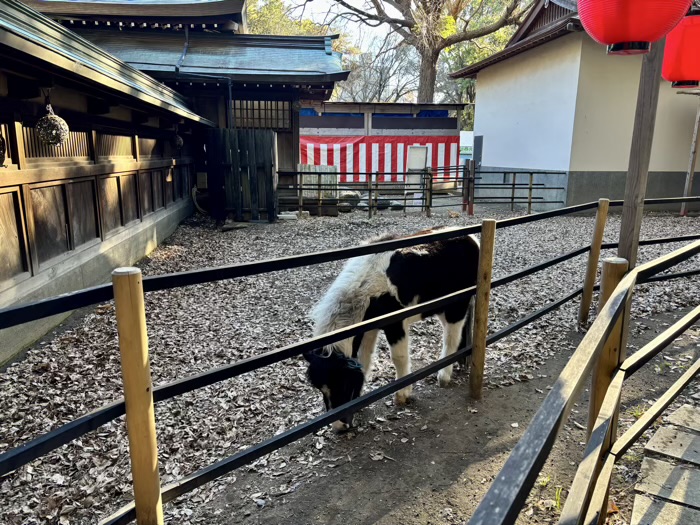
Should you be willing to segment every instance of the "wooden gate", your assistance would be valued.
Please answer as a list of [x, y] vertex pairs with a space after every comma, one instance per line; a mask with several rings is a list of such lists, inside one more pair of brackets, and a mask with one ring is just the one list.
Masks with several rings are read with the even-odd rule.
[[208, 131], [207, 152], [207, 164], [211, 214], [216, 220], [224, 220], [231, 215], [237, 221], [250, 220], [254, 221], [263, 220], [274, 222], [277, 217], [277, 172], [276, 133], [271, 130], [261, 130], [241, 129], [237, 130], [221, 129], [212, 129]]

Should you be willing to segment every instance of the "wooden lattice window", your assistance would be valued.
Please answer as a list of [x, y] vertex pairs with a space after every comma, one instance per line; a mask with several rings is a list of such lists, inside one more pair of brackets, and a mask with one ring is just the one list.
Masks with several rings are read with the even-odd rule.
[[266, 101], [236, 100], [233, 102], [234, 114], [234, 127], [241, 128], [269, 129], [281, 131], [286, 131], [291, 130], [291, 102], [287, 101]]

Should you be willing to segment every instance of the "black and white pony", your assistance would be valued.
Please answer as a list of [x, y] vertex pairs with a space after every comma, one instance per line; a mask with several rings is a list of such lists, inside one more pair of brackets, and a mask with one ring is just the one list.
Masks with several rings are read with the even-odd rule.
[[[429, 301], [476, 284], [479, 258], [479, 242], [471, 235], [351, 259], [312, 311], [311, 316], [315, 324], [314, 335], [319, 335], [339, 329], [419, 303]], [[329, 411], [359, 396], [366, 378], [370, 372], [379, 330], [372, 330], [363, 334], [304, 354], [308, 362], [308, 377], [311, 383], [322, 392], [325, 405]], [[436, 314], [443, 327], [443, 344], [441, 358], [452, 354], [458, 349], [466, 322], [468, 343], [471, 343], [474, 301], [472, 297], [382, 328], [388, 341], [397, 379], [411, 372], [409, 349], [409, 326], [417, 321]], [[452, 368], [451, 364], [438, 372], [439, 386], [447, 386], [451, 380]], [[413, 391], [410, 386], [397, 392], [394, 397], [397, 404], [405, 404]], [[345, 430], [352, 425], [352, 415], [332, 424], [335, 430]], [[389, 235], [369, 241], [371, 243], [401, 238], [396, 235]], [[413, 234], [420, 235], [456, 228], [437, 228]]]

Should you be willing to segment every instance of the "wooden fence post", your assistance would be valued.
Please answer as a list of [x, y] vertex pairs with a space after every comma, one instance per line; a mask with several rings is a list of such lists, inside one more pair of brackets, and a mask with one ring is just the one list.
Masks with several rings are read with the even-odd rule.
[[534, 173], [530, 172], [529, 175], [528, 197], [527, 212], [528, 215], [532, 213], [532, 199], [533, 189], [534, 177]]
[[593, 292], [602, 243], [607, 217], [609, 206], [609, 199], [599, 199], [594, 229], [583, 287], [583, 291], [580, 306], [578, 319], [579, 325], [585, 325], [588, 321]]
[[473, 399], [481, 399], [486, 351], [486, 339], [488, 328], [488, 316], [495, 243], [496, 220], [487, 219], [482, 222], [480, 241], [480, 252], [478, 268], [474, 322], [474, 334], [469, 377], [470, 385], [470, 394]]
[[372, 179], [373, 175], [370, 173], [367, 175], [368, 179], [368, 217], [371, 218], [372, 216]]
[[515, 202], [516, 190], [516, 181], [517, 173], [513, 171], [512, 175], [512, 179], [511, 184], [512, 182], [511, 199], [511, 211], [514, 211]]
[[138, 525], [163, 525], [163, 518], [154, 412], [143, 289], [141, 269], [132, 267], [114, 269], [112, 276], [126, 408], [126, 418], [134, 492], [136, 515]]
[[470, 217], [474, 215], [475, 184], [476, 176], [476, 169], [474, 160], [470, 160], [469, 163], [470, 174], [469, 177], [469, 183], [470, 187], [469, 194], [468, 213]]
[[469, 160], [463, 165], [462, 174], [462, 212], [467, 211], [467, 207], [469, 198], [468, 196], [469, 188]]
[[[589, 403], [589, 414], [587, 431], [589, 438], [605, 396], [614, 374], [619, 364], [622, 351], [622, 344], [625, 339], [622, 334], [626, 316], [624, 312], [618, 319], [604, 346], [593, 369], [591, 389]], [[612, 257], [603, 260], [599, 306], [600, 311], [629, 268], [628, 260], [618, 257]], [[611, 435], [615, 435], [616, 429], [611, 428]]]
[[426, 202], [426, 217], [430, 218], [431, 214], [433, 183], [433, 177], [432, 173], [428, 172], [426, 174], [426, 192], [425, 196]]

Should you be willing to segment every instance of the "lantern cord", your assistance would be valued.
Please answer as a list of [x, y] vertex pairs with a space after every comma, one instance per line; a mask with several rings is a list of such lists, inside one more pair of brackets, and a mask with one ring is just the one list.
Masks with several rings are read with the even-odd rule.
[[44, 90], [42, 87], [41, 91], [44, 97], [46, 108], [49, 114], [54, 114], [54, 112], [51, 105], [50, 95], [52, 87], [47, 89], [48, 90]]

